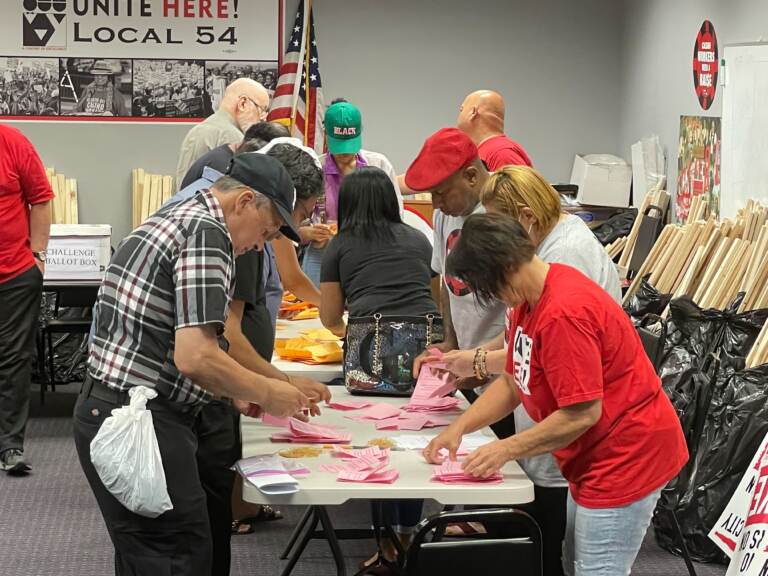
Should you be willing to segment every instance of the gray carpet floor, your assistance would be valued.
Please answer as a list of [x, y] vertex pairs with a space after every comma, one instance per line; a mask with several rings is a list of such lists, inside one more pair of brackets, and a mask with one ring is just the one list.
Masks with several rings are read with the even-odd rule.
[[[71, 410], [74, 394], [48, 394], [45, 411], [35, 406], [28, 428], [26, 452], [34, 467], [33, 475], [17, 479], [0, 473], [0, 576], [102, 576], [112, 573], [112, 556], [110, 543], [101, 516], [78, 463], [72, 439]], [[284, 563], [278, 557], [301, 513], [300, 509], [284, 509], [284, 520], [260, 525], [254, 534], [233, 538], [233, 576], [272, 576], [280, 574]], [[633, 576], [670, 576], [687, 574], [682, 560], [659, 548], [649, 533], [640, 552], [633, 571]], [[311, 543], [294, 571], [295, 576], [316, 576], [336, 574], [328, 546], [320, 540]], [[331, 511], [336, 527], [365, 527], [368, 521], [366, 504], [358, 501]], [[347, 541], [342, 544], [349, 572], [354, 574], [358, 565], [372, 550], [372, 541]], [[722, 576], [726, 570], [722, 565], [696, 565], [699, 576]]]

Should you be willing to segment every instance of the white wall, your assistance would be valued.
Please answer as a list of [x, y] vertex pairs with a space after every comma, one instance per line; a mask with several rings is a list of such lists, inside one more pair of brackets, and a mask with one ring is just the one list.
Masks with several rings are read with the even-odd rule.
[[132, 207], [131, 192], [131, 170], [139, 167], [156, 174], [175, 175], [177, 156], [180, 144], [191, 124], [93, 123], [62, 122], [10, 122], [32, 141], [46, 166], [55, 168], [57, 172], [77, 179], [79, 219], [80, 223], [110, 224], [113, 228], [112, 244], [116, 246], [131, 230]]
[[[567, 181], [575, 152], [617, 152], [620, 103], [622, 3], [611, 0], [474, 0], [314, 0], [321, 73], [327, 100], [343, 95], [361, 107], [364, 120], [364, 146], [387, 154], [399, 172], [405, 170], [429, 134], [444, 126], [454, 125], [459, 105], [467, 92], [481, 88], [497, 89], [507, 98], [508, 134], [521, 143], [550, 181]], [[38, 148], [45, 163], [78, 180], [81, 222], [112, 224], [115, 243], [130, 231], [130, 169], [136, 167], [173, 175], [179, 145], [188, 126], [178, 125], [60, 123], [16, 123]], [[287, 0], [286, 23], [290, 27], [296, 12], [297, 0]]]
[[[491, 88], [504, 94], [507, 105], [507, 133], [526, 148], [536, 166], [552, 181], [568, 181], [575, 152], [616, 152], [619, 111], [620, 44], [622, 5], [614, 0], [513, 0], [386, 0], [314, 0], [320, 67], [326, 99], [343, 96], [360, 106], [363, 115], [365, 147], [385, 153], [399, 172], [404, 171], [420, 149], [423, 140], [437, 129], [454, 124], [464, 95], [476, 89]], [[288, 1], [287, 20], [292, 20], [298, 1]]]
[[687, 115], [721, 116], [723, 86], [718, 86], [715, 101], [708, 111], [702, 110], [694, 93], [692, 66], [693, 45], [700, 26], [705, 19], [709, 19], [715, 27], [721, 59], [725, 44], [760, 42], [768, 39], [768, 3], [762, 0], [625, 0], [622, 57], [620, 143], [620, 152], [628, 158], [630, 144], [647, 135], [658, 134], [667, 152], [667, 172], [670, 191], [676, 190], [679, 129], [679, 116]]

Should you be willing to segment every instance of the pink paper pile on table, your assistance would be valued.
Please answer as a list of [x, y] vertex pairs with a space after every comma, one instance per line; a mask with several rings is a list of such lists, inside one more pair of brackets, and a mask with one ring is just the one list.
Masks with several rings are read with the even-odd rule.
[[326, 444], [349, 443], [351, 440], [351, 434], [341, 432], [337, 429], [331, 427], [303, 422], [292, 417], [288, 422], [288, 431], [274, 433], [270, 438], [274, 441], [286, 441], [298, 443], [328, 443]]
[[434, 466], [433, 471], [432, 480], [438, 482], [456, 484], [473, 484], [477, 483], [494, 484], [500, 483], [504, 480], [502, 474], [498, 472], [486, 478], [475, 477], [466, 473], [463, 469], [461, 461], [453, 461], [449, 459], [445, 459], [440, 466]]
[[393, 483], [399, 476], [399, 471], [389, 468], [390, 449], [380, 449], [377, 445], [363, 449], [338, 449], [333, 453], [342, 458], [343, 463], [336, 465], [323, 465], [319, 468], [324, 471], [337, 474], [337, 481], [350, 482], [377, 483]]

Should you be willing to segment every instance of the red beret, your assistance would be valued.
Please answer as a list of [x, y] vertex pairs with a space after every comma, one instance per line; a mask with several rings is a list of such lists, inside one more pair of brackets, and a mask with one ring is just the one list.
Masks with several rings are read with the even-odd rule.
[[445, 128], [438, 131], [426, 140], [419, 154], [407, 170], [405, 177], [405, 183], [411, 189], [417, 191], [426, 191], [432, 189], [458, 171], [470, 164], [478, 158], [478, 149], [468, 135], [456, 128]]

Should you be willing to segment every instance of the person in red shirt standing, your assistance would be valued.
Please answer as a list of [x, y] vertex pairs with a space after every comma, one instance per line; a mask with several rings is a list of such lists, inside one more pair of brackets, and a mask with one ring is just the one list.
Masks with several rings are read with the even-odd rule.
[[0, 124], [0, 469], [10, 474], [26, 474], [31, 468], [23, 459], [23, 441], [28, 414], [31, 360], [36, 322], [40, 305], [45, 258], [51, 223], [50, 201], [54, 196], [41, 161], [32, 144], [16, 129]]
[[487, 444], [469, 455], [462, 465], [466, 472], [476, 477], [487, 477], [511, 460], [551, 452], [569, 485], [568, 514], [563, 559], [565, 574], [579, 576], [627, 576], [644, 537], [662, 487], [677, 475], [689, 457], [680, 423], [628, 316], [606, 291], [573, 267], [541, 261], [521, 224], [510, 216], [499, 214], [470, 215], [446, 264], [448, 271], [469, 285], [478, 297], [486, 301], [500, 300], [514, 309], [509, 326], [510, 341], [505, 374], [495, 381], [462, 416], [431, 442], [424, 452], [428, 461], [439, 464], [443, 447], [454, 460], [463, 436], [499, 420], [522, 402], [535, 425], [519, 434]]
[[526, 151], [516, 142], [506, 136], [504, 132], [505, 116], [505, 106], [503, 98], [499, 93], [488, 90], [479, 90], [468, 95], [460, 106], [457, 127], [468, 135], [477, 145], [479, 154], [489, 171], [494, 172], [500, 168], [509, 165], [523, 165], [532, 167], [532, 163]]

